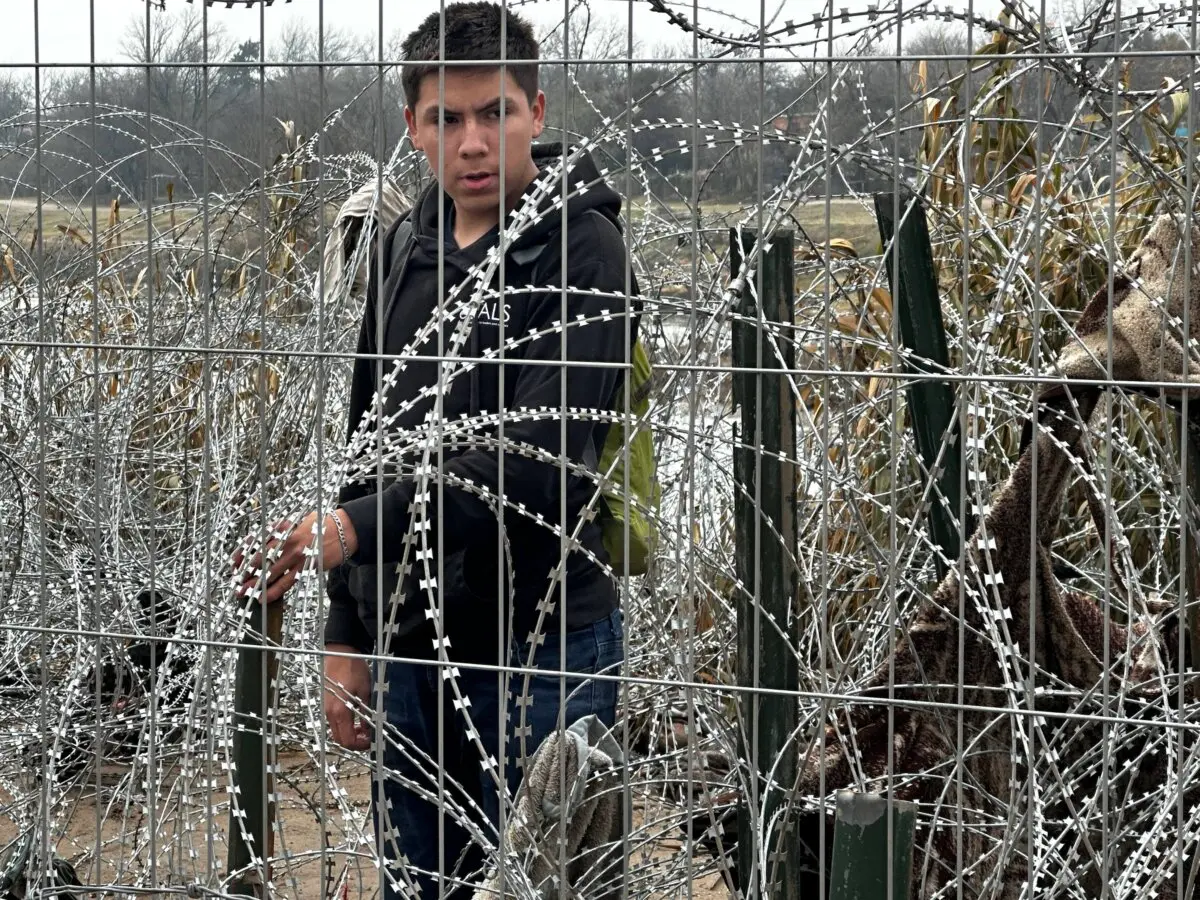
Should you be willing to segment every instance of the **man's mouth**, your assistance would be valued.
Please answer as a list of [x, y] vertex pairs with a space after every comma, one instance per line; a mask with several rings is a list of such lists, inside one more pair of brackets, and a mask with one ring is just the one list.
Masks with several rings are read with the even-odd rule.
[[489, 188], [493, 186], [496, 180], [496, 175], [489, 172], [478, 172], [466, 174], [460, 180], [468, 187], [476, 190]]

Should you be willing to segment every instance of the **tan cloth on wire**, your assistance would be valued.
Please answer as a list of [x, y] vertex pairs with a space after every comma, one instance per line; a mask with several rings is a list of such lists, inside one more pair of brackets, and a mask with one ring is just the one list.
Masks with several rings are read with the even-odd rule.
[[[368, 254], [365, 247], [356, 253], [353, 246], [347, 254], [346, 237], [353, 225], [374, 218], [378, 233], [382, 236], [396, 219], [411, 210], [411, 200], [388, 178], [379, 179], [373, 178], [360, 187], [343, 203], [328, 234], [323, 251], [322, 263], [325, 297], [336, 296], [338, 291], [347, 290], [350, 296], [360, 298], [365, 296], [368, 277]], [[314, 294], [323, 286], [314, 284]]]
[[[622, 771], [625, 756], [612, 733], [594, 714], [580, 719], [563, 732], [555, 731], [543, 741], [528, 764], [503, 840], [504, 866], [493, 866], [484, 885], [475, 892], [474, 900], [495, 900], [499, 898], [599, 898], [619, 896], [624, 869], [622, 839], [623, 808]], [[561, 859], [566, 858], [567, 889], [560, 890]]]

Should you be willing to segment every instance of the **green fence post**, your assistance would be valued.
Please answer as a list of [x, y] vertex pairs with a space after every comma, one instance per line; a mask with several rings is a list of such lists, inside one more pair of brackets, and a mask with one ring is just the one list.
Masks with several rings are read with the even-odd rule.
[[[1188, 669], [1200, 672], [1200, 611], [1196, 608], [1200, 594], [1200, 552], [1191, 527], [1186, 527], [1181, 530], [1180, 558], [1186, 573], [1185, 588], [1187, 609], [1182, 621], [1188, 635]], [[1200, 402], [1189, 400], [1186, 421], [1182, 409], [1176, 417], [1176, 437], [1181, 443], [1185, 427], [1187, 432], [1187, 454], [1181, 461], [1181, 476], [1186, 484], [1182, 485], [1190, 498], [1189, 521], [1192, 510], [1200, 509]]]
[[232, 745], [234, 794], [231, 799], [228, 832], [227, 873], [237, 872], [227, 890], [231, 894], [266, 898], [270, 874], [268, 861], [273, 853], [274, 781], [271, 768], [277, 757], [267, 739], [268, 708], [278, 668], [276, 655], [270, 648], [279, 644], [282, 628], [283, 604], [275, 603], [265, 606], [253, 600], [236, 667]]
[[[898, 230], [895, 218], [896, 195], [891, 193], [875, 194], [874, 201], [878, 226], [885, 253], [885, 263], [903, 348], [909, 352], [906, 371], [916, 374], [940, 374], [949, 371], [949, 356], [927, 220], [919, 198], [907, 190], [899, 195], [900, 220]], [[955, 413], [955, 391], [949, 382], [925, 378], [912, 379], [907, 390], [910, 414], [918, 449], [928, 470], [934, 472], [939, 449], [947, 430], [953, 435], [942, 460], [941, 471], [935, 475], [936, 491], [931, 503], [930, 526], [934, 540], [949, 560], [958, 559], [961, 547], [960, 532], [954, 525], [960, 509], [961, 445]], [[970, 515], [962, 532], [974, 531]], [[939, 577], [945, 574], [945, 566], [938, 560]]]
[[906, 801], [889, 800], [877, 794], [847, 791], [838, 792], [829, 900], [909, 900], [912, 876], [916, 805]]
[[[771, 897], [798, 898], [797, 857], [786, 825], [768, 852], [768, 872], [758, 872], [751, 802], [764, 809], [768, 817], [780, 807], [797, 774], [797, 754], [792, 735], [797, 723], [799, 678], [796, 653], [794, 604], [799, 601], [799, 578], [795, 563], [797, 503], [796, 466], [797, 401], [785, 375], [755, 371], [796, 367], [793, 340], [794, 316], [793, 233], [776, 230], [758, 260], [762, 273], [761, 296], [755, 297], [757, 280], [749, 277], [736, 299], [732, 349], [734, 407], [741, 410], [740, 438], [734, 447], [736, 569], [742, 588], [737, 594], [738, 679], [741, 686], [784, 690], [782, 694], [739, 693], [741, 732], [750, 739], [742, 754], [757, 777], [753, 797], [744, 797], [739, 813], [738, 874], [745, 899], [761, 895], [769, 882]], [[741, 272], [743, 246], [754, 247], [757, 234], [730, 230], [731, 272], [735, 280]], [[769, 786], [764, 777], [773, 770], [776, 780]]]

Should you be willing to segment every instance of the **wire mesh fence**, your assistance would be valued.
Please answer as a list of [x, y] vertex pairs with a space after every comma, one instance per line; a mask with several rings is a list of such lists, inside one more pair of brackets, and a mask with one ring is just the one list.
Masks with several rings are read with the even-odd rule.
[[[449, 4], [217, 3], [18, 0], [0, 90], [0, 895], [687, 897], [1190, 897], [1197, 891], [1198, 420], [1189, 384], [1200, 376], [1195, 173], [1196, 5], [881, 4], [843, 9], [797, 2], [511, 2], [490, 54]], [[518, 53], [524, 20], [539, 46], [538, 97]]]

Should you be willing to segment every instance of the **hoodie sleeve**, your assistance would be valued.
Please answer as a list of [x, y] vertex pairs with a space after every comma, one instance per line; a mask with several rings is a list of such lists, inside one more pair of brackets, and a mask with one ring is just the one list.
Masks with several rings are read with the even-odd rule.
[[[371, 254], [366, 295], [353, 368], [347, 427], [347, 442], [368, 408], [375, 392], [375, 363], [371, 357], [377, 352], [375, 336], [378, 289], [378, 271], [375, 254]], [[345, 562], [327, 572], [326, 591], [329, 603], [324, 630], [324, 644], [348, 644], [363, 653], [370, 653], [376, 641], [359, 617], [357, 601], [349, 590], [348, 577], [350, 563]], [[339, 508], [369, 492], [367, 485], [350, 483], [342, 486], [337, 497]]]
[[[626, 318], [632, 303], [622, 296], [626, 290], [626, 253], [619, 231], [612, 227], [603, 230], [569, 228], [568, 265], [566, 304], [568, 326], [559, 328], [564, 313], [561, 293], [534, 294], [522, 330], [546, 332], [526, 343], [519, 363], [506, 363], [506, 370], [516, 369], [513, 398], [505, 411], [504, 439], [537, 447], [581, 465], [584, 449], [601, 423], [587, 417], [567, 418], [565, 449], [561, 416], [524, 419], [521, 413], [560, 409], [564, 405], [574, 408], [608, 409], [624, 370], [611, 364], [629, 362], [630, 347]], [[560, 505], [560, 465], [511, 452], [482, 448], [467, 451], [445, 463], [444, 471], [498, 496], [502, 468], [506, 500], [556, 521]], [[396, 481], [382, 492], [343, 503], [359, 539], [354, 561], [377, 560], [377, 511], [383, 523], [382, 562], [397, 562], [402, 557], [416, 486], [412, 480]], [[440, 509], [436, 490], [429, 490], [428, 505], [432, 538], [443, 556], [496, 533], [496, 514], [476, 495], [447, 483], [443, 484]], [[636, 321], [628, 326], [635, 338]]]

